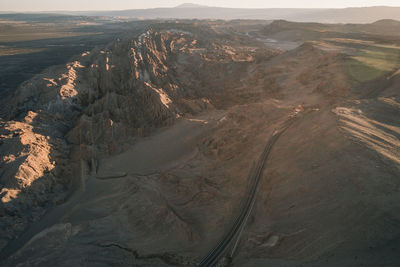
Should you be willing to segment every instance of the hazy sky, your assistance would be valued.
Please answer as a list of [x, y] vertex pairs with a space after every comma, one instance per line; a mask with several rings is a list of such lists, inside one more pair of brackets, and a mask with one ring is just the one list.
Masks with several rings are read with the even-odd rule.
[[172, 7], [187, 2], [211, 6], [234, 7], [262, 8], [277, 7], [306, 7], [310, 8], [323, 7], [340, 7], [363, 6], [375, 6], [379, 5], [396, 6], [400, 6], [400, 0], [244, 0], [185, 0], [109, 0], [67, 0], [63, 1], [51, 0], [0, 0], [0, 11], [38, 11], [61, 10], [109, 10], [132, 9], [146, 8], [163, 7]]

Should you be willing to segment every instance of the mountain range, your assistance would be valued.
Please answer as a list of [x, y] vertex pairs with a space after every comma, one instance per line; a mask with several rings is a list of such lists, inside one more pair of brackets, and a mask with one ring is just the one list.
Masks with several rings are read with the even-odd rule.
[[334, 9], [296, 8], [264, 8], [260, 9], [252, 8], [231, 8], [202, 6], [188, 3], [171, 8], [132, 9], [126, 10], [104, 11], [58, 11], [57, 13], [76, 15], [105, 16], [122, 17], [136, 19], [222, 19], [230, 20], [235, 19], [253, 19], [274, 20], [281, 19], [298, 22], [344, 23], [369, 23], [383, 19], [389, 19], [400, 20], [400, 7], [377, 6], [371, 7], [361, 7]]

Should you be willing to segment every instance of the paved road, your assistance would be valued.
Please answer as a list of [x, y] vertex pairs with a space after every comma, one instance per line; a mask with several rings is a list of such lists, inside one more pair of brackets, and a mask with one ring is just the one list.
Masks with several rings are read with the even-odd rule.
[[215, 247], [203, 259], [197, 266], [202, 267], [215, 266], [225, 254], [230, 245], [233, 245], [232, 249], [234, 251], [251, 212], [255, 202], [257, 190], [259, 185], [266, 162], [272, 148], [283, 132], [290, 127], [294, 119], [295, 118], [291, 118], [280, 128], [275, 130], [273, 134], [267, 143], [264, 150], [256, 164], [255, 168], [253, 168], [249, 175], [249, 181], [252, 182], [244, 204], [243, 209], [237, 218], [236, 218], [232, 227], [229, 231]]

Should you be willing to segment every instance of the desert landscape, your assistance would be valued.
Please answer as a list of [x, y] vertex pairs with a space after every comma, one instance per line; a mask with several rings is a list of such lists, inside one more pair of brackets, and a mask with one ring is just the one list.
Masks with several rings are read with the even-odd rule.
[[[120, 15], [88, 12], [69, 14], [0, 14], [0, 266], [400, 266], [400, 21], [390, 18], [358, 23], [326, 23], [301, 21], [249, 19], [130, 18]], [[184, 5], [175, 9], [198, 9], [203, 7]]]

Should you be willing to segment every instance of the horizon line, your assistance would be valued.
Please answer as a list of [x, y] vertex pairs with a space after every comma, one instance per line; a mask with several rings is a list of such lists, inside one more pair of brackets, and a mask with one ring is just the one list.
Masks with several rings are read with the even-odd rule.
[[250, 8], [244, 7], [235, 7], [213, 6], [199, 5], [195, 7], [180, 7], [181, 5], [171, 7], [159, 7], [143, 8], [113, 9], [109, 9], [87, 10], [49, 10], [27, 11], [28, 10], [22, 11], [4, 10], [0, 10], [1, 14], [0, 15], [17, 13], [40, 13], [57, 14], [57, 12], [107, 12], [105, 11], [112, 12], [118, 11], [141, 10], [165, 9], [192, 9], [213, 8], [236, 9], [256, 10], [271, 9], [303, 9], [307, 10], [312, 9], [319, 10], [338, 9], [365, 8], [374, 8], [381, 7], [396, 8], [400, 8], [400, 6], [381, 5], [365, 6], [360, 6], [338, 7], [310, 7], [306, 8], [302, 7], [263, 7], [259, 8], [255, 7]]

